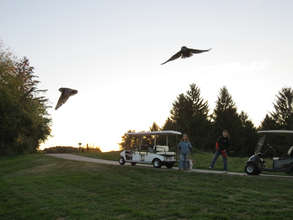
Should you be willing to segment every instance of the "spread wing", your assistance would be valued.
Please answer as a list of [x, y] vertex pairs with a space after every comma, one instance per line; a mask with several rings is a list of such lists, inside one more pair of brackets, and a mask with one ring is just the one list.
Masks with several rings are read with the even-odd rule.
[[178, 58], [182, 55], [181, 50], [180, 51], [173, 55], [173, 56], [163, 63], [160, 65], [163, 65], [170, 61], [172, 61]]
[[60, 96], [59, 98], [56, 106], [55, 109], [56, 110], [60, 107], [69, 99], [70, 95], [63, 92]]
[[61, 94], [59, 98], [56, 106], [55, 109], [56, 110], [64, 104], [68, 100], [70, 96], [77, 94], [78, 91], [76, 90], [65, 88], [61, 88], [58, 90], [62, 93]]
[[211, 48], [210, 48], [207, 50], [193, 49], [190, 48], [190, 51], [195, 54], [200, 53], [207, 52], [211, 50]]

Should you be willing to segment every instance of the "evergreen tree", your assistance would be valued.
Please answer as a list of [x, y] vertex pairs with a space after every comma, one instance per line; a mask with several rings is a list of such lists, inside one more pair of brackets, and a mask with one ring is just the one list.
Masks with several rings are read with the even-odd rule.
[[245, 155], [250, 155], [254, 153], [255, 146], [257, 139], [257, 133], [256, 129], [254, 125], [246, 113], [242, 111], [240, 114], [240, 118], [242, 125], [241, 134], [240, 132], [241, 138], [241, 144], [242, 146], [238, 153], [238, 154]]
[[208, 141], [208, 136], [210, 125], [208, 118], [208, 114], [209, 110], [207, 101], [202, 98], [200, 94], [200, 90], [195, 84], [191, 84], [189, 89], [186, 93], [186, 95], [182, 94], [179, 95], [173, 104], [173, 107], [171, 111], [171, 120], [175, 123], [175, 127], [180, 131], [188, 134], [194, 147], [204, 149], [206, 148]]
[[278, 93], [276, 103], [274, 103], [274, 112], [272, 112], [271, 116], [276, 123], [277, 125], [280, 129], [289, 129], [293, 130], [293, 90], [290, 88], [284, 88]]
[[135, 130], [129, 130], [121, 137], [122, 139], [122, 140], [119, 144], [121, 149], [126, 150], [135, 149], [137, 146], [137, 137], [133, 136], [130, 136], [126, 134], [128, 133], [135, 132]]
[[293, 90], [290, 88], [284, 88], [276, 95], [277, 99], [275, 103], [273, 103], [274, 109], [274, 111], [266, 115], [264, 119], [261, 124], [260, 129], [264, 130], [281, 129], [286, 129], [293, 130]]
[[237, 109], [232, 97], [229, 93], [226, 87], [224, 87], [220, 89], [220, 93], [217, 100], [216, 105], [216, 106], [212, 115], [212, 120], [213, 118], [215, 129], [216, 127], [216, 132], [220, 133], [224, 127], [225, 128], [232, 127], [232, 125], [234, 121], [238, 121]]
[[233, 151], [235, 155], [244, 155], [251, 154], [254, 150], [256, 139], [256, 129], [253, 124], [248, 118], [247, 114], [242, 111], [239, 115], [237, 112], [237, 108], [233, 100], [226, 87], [224, 87], [220, 90], [220, 94], [217, 101], [216, 106], [212, 115], [214, 135], [214, 141], [220, 135], [223, 129], [227, 129], [231, 135], [232, 149], [229, 149]]
[[205, 118], [207, 118], [209, 112], [208, 103], [208, 102], [203, 99], [200, 94], [200, 90], [199, 87], [196, 86], [196, 84], [192, 84], [191, 83], [190, 88], [186, 93], [187, 93], [186, 98], [191, 102], [192, 106], [192, 112], [193, 116], [201, 116]]
[[164, 124], [162, 128], [162, 130], [177, 130], [176, 127], [176, 125], [174, 121], [168, 117]]
[[210, 121], [208, 120], [209, 114], [208, 116], [209, 112], [208, 102], [203, 99], [200, 94], [200, 90], [195, 84], [191, 84], [186, 96], [188, 100], [192, 103], [192, 118], [190, 122], [190, 128], [189, 134], [192, 141], [193, 146], [196, 148], [205, 149], [207, 148], [209, 144], [210, 126]]
[[232, 147], [236, 147], [238, 151], [240, 147], [239, 144], [240, 135], [239, 132], [241, 129], [241, 124], [242, 124], [239, 116], [237, 113], [237, 109], [232, 97], [229, 93], [226, 87], [224, 87], [220, 89], [220, 93], [217, 100], [216, 105], [216, 106], [212, 115], [213, 124], [214, 136], [214, 141], [221, 134], [223, 129], [227, 129], [230, 133], [232, 142], [234, 146]]
[[267, 113], [264, 119], [261, 123], [260, 128], [259, 126], [260, 130], [271, 130], [278, 129], [279, 127], [274, 119], [268, 114]]
[[161, 130], [157, 123], [155, 122], [154, 121], [151, 127], [150, 126], [150, 131], [157, 131]]
[[183, 93], [179, 95], [173, 104], [173, 107], [170, 112], [171, 114], [170, 118], [175, 123], [178, 130], [182, 132], [189, 133], [190, 127], [191, 122], [193, 113], [192, 112], [192, 105], [191, 101], [187, 99], [185, 95]]

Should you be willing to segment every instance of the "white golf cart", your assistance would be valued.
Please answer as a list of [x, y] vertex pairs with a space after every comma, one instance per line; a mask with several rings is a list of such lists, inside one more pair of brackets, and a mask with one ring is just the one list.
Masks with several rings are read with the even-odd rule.
[[[169, 135], [181, 135], [181, 132], [169, 130], [163, 130], [165, 131], [160, 131], [138, 132], [134, 132], [128, 133], [125, 135], [137, 137], [137, 146], [138, 146], [136, 150], [123, 150], [120, 154], [120, 159], [119, 161], [120, 165], [124, 165], [127, 162], [134, 166], [136, 163], [147, 164], [153, 164], [153, 167], [160, 168], [163, 164], [168, 168], [172, 168], [176, 162], [176, 153], [169, 151], [169, 147], [168, 138]], [[151, 136], [154, 137], [154, 144], [143, 145], [143, 137]], [[162, 136], [162, 135], [166, 136], [166, 140], [165, 145], [157, 145], [157, 137]], [[175, 147], [172, 149], [176, 149]]]

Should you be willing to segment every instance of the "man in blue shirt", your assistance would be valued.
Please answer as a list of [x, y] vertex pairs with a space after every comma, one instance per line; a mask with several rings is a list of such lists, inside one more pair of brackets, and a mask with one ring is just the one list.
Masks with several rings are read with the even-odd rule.
[[178, 145], [178, 148], [180, 153], [179, 170], [185, 169], [184, 170], [188, 169], [188, 154], [191, 154], [192, 150], [192, 146], [190, 142], [189, 141], [187, 134], [184, 134], [182, 138], [182, 139]]

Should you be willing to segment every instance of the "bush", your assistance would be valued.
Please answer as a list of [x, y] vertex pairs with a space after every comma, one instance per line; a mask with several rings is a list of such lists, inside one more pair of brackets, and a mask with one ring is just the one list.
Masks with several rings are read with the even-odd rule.
[[55, 147], [45, 148], [43, 151], [46, 153], [74, 153], [79, 152], [79, 148], [77, 148], [69, 146], [57, 146]]
[[69, 153], [86, 152], [101, 152], [100, 148], [96, 147], [90, 147], [88, 146], [85, 148], [82, 147], [78, 148], [70, 146], [58, 146], [54, 147], [46, 148], [43, 150], [43, 152], [48, 153]]

